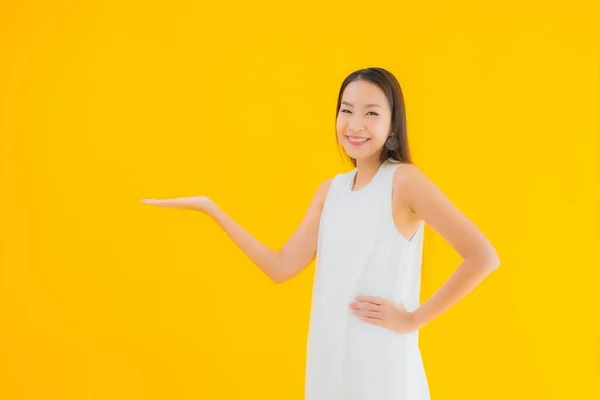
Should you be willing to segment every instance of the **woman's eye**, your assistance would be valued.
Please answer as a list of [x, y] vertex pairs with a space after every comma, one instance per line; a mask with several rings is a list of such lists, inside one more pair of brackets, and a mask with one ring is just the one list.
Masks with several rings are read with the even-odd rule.
[[[372, 113], [373, 115], [377, 116], [379, 115], [375, 112], [371, 112], [373, 111], [366, 113], [368, 114]], [[347, 111], [349, 112], [350, 111], [346, 109], [342, 109], [343, 110], [339, 111], [343, 113]]]

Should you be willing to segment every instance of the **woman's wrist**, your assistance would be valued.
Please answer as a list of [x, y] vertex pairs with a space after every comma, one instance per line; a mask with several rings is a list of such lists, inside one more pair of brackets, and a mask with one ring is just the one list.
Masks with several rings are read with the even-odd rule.
[[205, 214], [214, 219], [217, 217], [217, 214], [220, 210], [216, 203], [215, 202], [211, 200], [208, 204], [205, 204], [202, 208], [197, 210]]
[[415, 330], [419, 330], [420, 329], [427, 324], [427, 322], [422, 314], [422, 310], [420, 307], [415, 310], [411, 312], [411, 314]]

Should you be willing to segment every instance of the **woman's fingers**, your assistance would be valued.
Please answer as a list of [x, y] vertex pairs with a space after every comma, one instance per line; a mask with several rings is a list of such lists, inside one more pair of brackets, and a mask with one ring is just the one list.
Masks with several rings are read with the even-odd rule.
[[142, 199], [142, 203], [147, 204], [158, 206], [167, 207], [182, 208], [186, 208], [190, 206], [184, 199], [178, 198], [173, 198], [171, 199]]
[[371, 303], [363, 302], [358, 302], [354, 303], [351, 303], [350, 306], [354, 315], [361, 317], [365, 317], [377, 319], [383, 319], [383, 310], [382, 306]]
[[142, 199], [141, 203], [147, 204], [160, 206], [164, 206], [169, 205], [172, 200], [166, 199]]
[[176, 208], [181, 209], [194, 210], [203, 212], [208, 213], [212, 210], [214, 206], [214, 202], [205, 196], [194, 196], [190, 197], [182, 197], [167, 199], [141, 199], [142, 203], [147, 204], [164, 207]]
[[355, 299], [359, 302], [365, 302], [372, 303], [377, 305], [381, 305], [387, 302], [387, 299], [375, 296], [370, 296], [360, 295], [355, 297]]
[[157, 205], [160, 204], [161, 201], [156, 199], [142, 199], [141, 202], [145, 204]]
[[352, 302], [350, 306], [355, 309], [363, 309], [375, 311], [381, 311], [383, 308], [383, 306], [374, 304], [369, 302]]
[[353, 312], [356, 316], [369, 318], [376, 319], [383, 319], [384, 315], [381, 312], [369, 310], [362, 310], [358, 309], [360, 310], [353, 310]]

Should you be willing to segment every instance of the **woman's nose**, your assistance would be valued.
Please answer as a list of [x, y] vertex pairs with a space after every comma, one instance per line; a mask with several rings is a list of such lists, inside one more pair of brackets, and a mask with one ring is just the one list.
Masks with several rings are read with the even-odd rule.
[[352, 121], [349, 121], [348, 126], [351, 131], [354, 132], [365, 130], [364, 121], [363, 121], [358, 117], [354, 117]]

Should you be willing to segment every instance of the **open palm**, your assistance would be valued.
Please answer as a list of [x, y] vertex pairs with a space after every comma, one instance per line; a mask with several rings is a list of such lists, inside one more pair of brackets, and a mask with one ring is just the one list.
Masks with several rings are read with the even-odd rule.
[[142, 203], [161, 207], [179, 209], [200, 211], [203, 212], [207, 212], [214, 204], [212, 200], [205, 196], [195, 196], [191, 197], [183, 197], [164, 199], [142, 199], [141, 201]]

